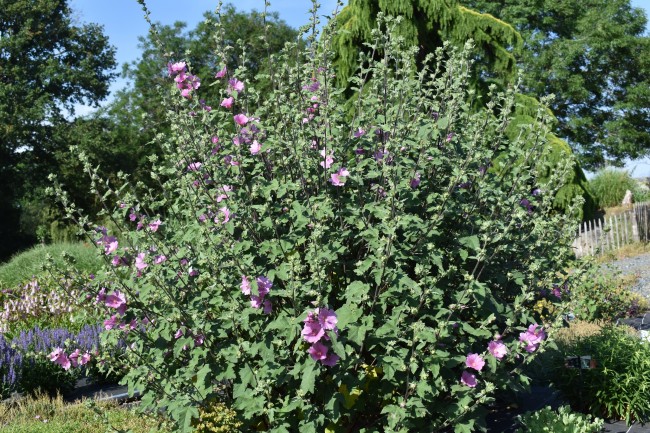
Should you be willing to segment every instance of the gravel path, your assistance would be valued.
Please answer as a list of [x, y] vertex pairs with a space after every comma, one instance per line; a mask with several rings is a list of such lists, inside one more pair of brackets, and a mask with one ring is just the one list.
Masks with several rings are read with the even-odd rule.
[[638, 256], [622, 259], [613, 262], [608, 265], [620, 270], [625, 275], [633, 274], [638, 276], [638, 283], [630, 289], [642, 295], [650, 300], [650, 253], [646, 253]]

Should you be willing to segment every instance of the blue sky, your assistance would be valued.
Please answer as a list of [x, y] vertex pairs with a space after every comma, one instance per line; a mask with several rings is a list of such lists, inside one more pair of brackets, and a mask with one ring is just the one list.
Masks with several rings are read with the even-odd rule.
[[[148, 26], [143, 17], [143, 12], [136, 0], [69, 0], [76, 17], [80, 22], [93, 22], [103, 25], [105, 33], [117, 50], [117, 60], [119, 64], [135, 61], [139, 58], [138, 37], [147, 34]], [[203, 12], [216, 8], [218, 0], [191, 0], [183, 2], [176, 0], [148, 0], [148, 6], [151, 12], [151, 19], [168, 25], [180, 20], [187, 23], [190, 30], [202, 19]], [[293, 27], [298, 27], [308, 22], [311, 0], [271, 0], [270, 10], [279, 12], [280, 17]], [[630, 162], [626, 167], [637, 177], [650, 177], [650, 157], [644, 160]], [[231, 0], [239, 10], [248, 11], [253, 9], [262, 10], [264, 6], [264, 0]], [[322, 14], [328, 14], [336, 8], [337, 0], [320, 0]], [[645, 9], [646, 15], [650, 18], [650, 0], [630, 0], [633, 6]], [[111, 87], [112, 92], [121, 88], [126, 84], [120, 79], [115, 81]], [[80, 107], [78, 112], [82, 114], [89, 111]]]

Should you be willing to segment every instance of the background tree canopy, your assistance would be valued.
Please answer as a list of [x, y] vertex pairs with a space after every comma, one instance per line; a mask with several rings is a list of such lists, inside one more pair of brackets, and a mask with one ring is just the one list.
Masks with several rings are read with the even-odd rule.
[[524, 92], [537, 97], [554, 93], [556, 98], [551, 107], [558, 120], [556, 132], [559, 137], [566, 139], [577, 153], [583, 166], [592, 170], [609, 163], [622, 165], [624, 158], [634, 159], [650, 154], [650, 38], [643, 33], [648, 20], [641, 8], [632, 8], [629, 0], [464, 0], [463, 4], [484, 13], [488, 13], [513, 25], [523, 37], [525, 48], [519, 58], [519, 66], [524, 72]]
[[0, 0], [0, 239], [0, 260], [29, 242], [28, 236], [19, 229], [20, 203], [27, 194], [42, 186], [49, 171], [53, 171], [55, 151], [66, 144], [56, 140], [57, 131], [68, 124], [65, 113], [73, 113], [76, 102], [94, 105], [107, 96], [109, 82], [114, 77], [115, 51], [110, 45], [100, 26], [93, 24], [77, 25], [72, 21], [70, 8], [65, 0]]

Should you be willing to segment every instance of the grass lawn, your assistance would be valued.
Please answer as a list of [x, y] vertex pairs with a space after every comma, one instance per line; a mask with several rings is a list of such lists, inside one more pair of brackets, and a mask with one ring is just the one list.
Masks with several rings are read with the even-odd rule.
[[132, 409], [123, 408], [114, 403], [94, 402], [89, 401], [73, 404], [66, 404], [60, 397], [52, 399], [44, 396], [30, 398], [12, 405], [0, 404], [0, 433], [69, 433], [73, 432], [96, 433], [104, 433], [109, 430], [109, 426], [120, 431], [126, 431], [130, 430], [136, 433], [156, 432], [163, 433], [168, 433], [172, 430], [162, 423], [161, 419], [141, 414]]

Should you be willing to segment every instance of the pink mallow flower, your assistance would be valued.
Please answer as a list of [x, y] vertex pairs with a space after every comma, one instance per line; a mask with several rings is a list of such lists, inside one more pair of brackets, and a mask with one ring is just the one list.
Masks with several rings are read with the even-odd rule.
[[234, 101], [233, 97], [224, 98], [220, 105], [222, 107], [229, 109], [232, 107]]
[[157, 219], [149, 224], [148, 226], [149, 228], [152, 232], [156, 232], [162, 223], [160, 219]]
[[307, 317], [304, 321], [304, 327], [301, 333], [305, 341], [311, 343], [315, 343], [319, 341], [325, 334], [325, 329], [321, 325], [315, 316], [311, 311]]
[[535, 352], [540, 344], [546, 337], [546, 333], [541, 327], [537, 329], [539, 325], [535, 324], [531, 324], [528, 328], [526, 332], [520, 333], [519, 341], [526, 344], [525, 350], [530, 353]]
[[340, 358], [339, 356], [333, 353], [329, 353], [325, 359], [321, 360], [322, 364], [327, 366], [332, 367], [337, 363]]
[[332, 173], [331, 176], [330, 182], [335, 186], [344, 186], [347, 178], [350, 174], [348, 170], [345, 168], [340, 168], [336, 173]]
[[114, 292], [106, 297], [105, 301], [105, 305], [108, 307], [117, 309], [117, 313], [121, 315], [125, 314], [126, 308], [126, 298], [124, 294], [118, 291], [114, 291]]
[[141, 271], [148, 267], [148, 265], [145, 261], [145, 253], [140, 253], [136, 256], [135, 263], [135, 267], [140, 271]]
[[319, 324], [326, 330], [335, 330], [336, 326], [338, 320], [335, 311], [325, 308], [318, 308], [315, 312], [317, 316]]
[[188, 171], [198, 171], [202, 167], [202, 163], [200, 162], [192, 162], [194, 163], [190, 163], [187, 168]]
[[476, 376], [468, 371], [463, 371], [462, 375], [460, 380], [462, 384], [471, 388], [475, 387], [477, 383], [476, 378]]
[[70, 369], [71, 365], [71, 361], [65, 353], [61, 347], [56, 347], [49, 355], [50, 360], [55, 363], [60, 365], [64, 370]]
[[234, 120], [237, 124], [241, 126], [245, 126], [248, 123], [249, 119], [245, 114], [241, 113], [234, 116]]
[[465, 362], [467, 367], [472, 368], [478, 371], [481, 371], [485, 364], [485, 362], [480, 355], [473, 353], [469, 353], [466, 358], [466, 362]]
[[241, 290], [244, 295], [250, 295], [251, 293], [251, 287], [250, 283], [245, 275], [242, 275], [242, 281], [240, 285]]
[[250, 151], [252, 155], [256, 155], [260, 152], [261, 148], [261, 145], [257, 140], [253, 140], [252, 144], [250, 146]]
[[500, 360], [507, 354], [508, 350], [506, 346], [502, 341], [497, 340], [495, 341], [490, 341], [488, 344], [488, 350], [493, 356], [499, 360]]
[[221, 189], [222, 189], [223, 193], [219, 194], [215, 199], [217, 203], [219, 203], [223, 200], [228, 198], [228, 196], [229, 195], [225, 194], [232, 191], [232, 186], [228, 185], [224, 185]]
[[320, 151], [320, 155], [324, 158], [324, 160], [320, 162], [320, 166], [326, 169], [329, 169], [334, 161], [332, 153], [326, 153], [326, 152], [325, 148]]
[[228, 88], [227, 90], [229, 94], [233, 91], [238, 91], [236, 92], [241, 93], [244, 89], [244, 83], [240, 81], [235, 78], [233, 78], [229, 80], [228, 84]]
[[80, 366], [87, 364], [91, 360], [91, 356], [90, 353], [86, 352], [77, 360]]
[[79, 365], [79, 361], [78, 359], [80, 355], [80, 351], [81, 350], [77, 349], [69, 355], [69, 359], [72, 367], [75, 368]]
[[165, 255], [159, 255], [154, 258], [154, 264], [158, 265], [166, 261], [166, 259], [167, 259]]
[[327, 346], [319, 342], [315, 342], [308, 350], [311, 357], [316, 361], [322, 361], [326, 359], [328, 350]]
[[258, 286], [258, 290], [259, 296], [263, 297], [267, 295], [270, 291], [271, 287], [272, 289], [273, 284], [267, 277], [263, 276], [258, 276], [256, 280]]
[[171, 64], [171, 66], [169, 68], [172, 73], [179, 74], [177, 73], [185, 72], [186, 68], [186, 63], [184, 62], [176, 62], [178, 63]]
[[215, 78], [221, 79], [222, 78], [226, 76], [227, 71], [227, 67], [225, 65], [221, 70], [216, 73]]
[[112, 329], [116, 326], [119, 321], [119, 319], [117, 315], [113, 315], [108, 319], [104, 320], [103, 325], [104, 323], [104, 327], [107, 331]]

